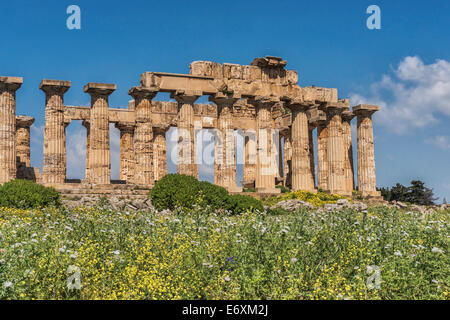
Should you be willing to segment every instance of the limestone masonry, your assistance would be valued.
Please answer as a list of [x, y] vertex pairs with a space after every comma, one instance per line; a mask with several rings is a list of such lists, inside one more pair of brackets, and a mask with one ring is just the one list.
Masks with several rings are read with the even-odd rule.
[[[243, 187], [255, 187], [258, 193], [279, 193], [277, 185], [282, 184], [296, 190], [314, 191], [318, 189], [337, 194], [350, 196], [355, 188], [365, 197], [380, 198], [376, 185], [372, 116], [380, 107], [369, 105], [358, 105], [350, 109], [349, 99], [338, 99], [337, 88], [299, 87], [297, 71], [285, 69], [286, 62], [277, 57], [268, 56], [264, 58], [257, 58], [249, 65], [195, 61], [190, 66], [190, 75], [155, 72], [146, 72], [141, 75], [139, 86], [131, 88], [128, 93], [133, 99], [126, 109], [110, 108], [108, 98], [117, 89], [115, 84], [87, 83], [83, 89], [91, 98], [91, 107], [71, 106], [64, 104], [64, 94], [71, 88], [71, 82], [43, 79], [39, 87], [45, 94], [45, 122], [42, 172], [30, 166], [30, 127], [35, 119], [25, 116], [15, 116], [16, 92], [22, 85], [23, 79], [19, 77], [0, 77], [0, 184], [20, 177], [60, 189], [69, 188], [74, 183], [66, 178], [66, 127], [74, 120], [82, 120], [87, 130], [86, 143], [86, 178], [78, 183], [78, 187], [108, 186], [112, 183], [110, 176], [111, 161], [109, 124], [113, 122], [120, 131], [120, 182], [115, 182], [149, 189], [167, 173], [166, 132], [173, 126], [178, 127], [178, 172], [198, 177], [195, 130], [205, 128], [216, 130], [214, 153], [214, 182], [232, 192], [242, 192], [236, 181], [236, 153], [235, 130], [244, 136]], [[351, 122], [355, 116], [357, 124], [357, 177], [355, 181]], [[158, 92], [169, 92], [176, 102], [153, 101]], [[195, 104], [196, 100], [205, 94], [212, 104]], [[317, 127], [317, 150], [314, 150], [313, 133]], [[315, 169], [314, 154], [317, 154], [317, 173]]]

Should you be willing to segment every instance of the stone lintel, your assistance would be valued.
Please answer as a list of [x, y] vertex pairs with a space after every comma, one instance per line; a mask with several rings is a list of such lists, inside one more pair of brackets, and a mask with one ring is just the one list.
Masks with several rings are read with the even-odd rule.
[[375, 112], [380, 110], [380, 107], [375, 105], [359, 104], [361, 105], [353, 106], [352, 111], [353, 109], [353, 113], [357, 114], [355, 115], [364, 114], [370, 115], [373, 114]]
[[141, 75], [141, 86], [147, 88], [152, 87], [156, 87], [162, 92], [189, 91], [196, 91], [206, 95], [217, 93], [218, 91], [214, 82], [214, 78], [205, 76], [198, 76], [182, 74], [165, 73], [157, 72], [146, 72]]
[[86, 84], [84, 87], [84, 92], [91, 94], [104, 95], [109, 95], [113, 93], [116, 89], [116, 85], [115, 84], [97, 83], [91, 83], [93, 82]]
[[33, 124], [35, 120], [33, 117], [23, 115], [19, 115], [17, 116], [16, 117], [16, 126], [19, 127], [29, 127]]
[[59, 94], [63, 94], [68, 91], [71, 86], [71, 81], [57, 80], [43, 79], [39, 85], [39, 89], [40, 89], [47, 93], [54, 92]]
[[241, 94], [237, 93], [232, 93], [216, 92], [218, 93], [209, 96], [208, 100], [217, 104], [217, 105], [224, 104], [232, 104], [236, 101], [242, 97]]

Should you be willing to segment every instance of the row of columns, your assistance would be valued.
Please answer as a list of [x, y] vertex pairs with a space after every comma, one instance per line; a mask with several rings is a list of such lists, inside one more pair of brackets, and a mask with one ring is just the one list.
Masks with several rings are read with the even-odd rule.
[[317, 107], [314, 103], [284, 98], [286, 105], [292, 112], [292, 124], [290, 136], [285, 136], [285, 183], [290, 184], [293, 190], [306, 190], [311, 191], [315, 190], [314, 157], [312, 139], [312, 130], [317, 126], [317, 156], [318, 160], [317, 173], [317, 185], [319, 189], [332, 193], [350, 196], [355, 188], [354, 178], [353, 153], [351, 127], [351, 121], [356, 115], [357, 123], [358, 190], [365, 196], [378, 197], [379, 193], [376, 189], [375, 162], [374, 155], [372, 115], [380, 107], [368, 105], [360, 105], [353, 108], [353, 112], [348, 110], [348, 101], [340, 101], [336, 103], [326, 103], [320, 104], [314, 115], [308, 120], [307, 111]]

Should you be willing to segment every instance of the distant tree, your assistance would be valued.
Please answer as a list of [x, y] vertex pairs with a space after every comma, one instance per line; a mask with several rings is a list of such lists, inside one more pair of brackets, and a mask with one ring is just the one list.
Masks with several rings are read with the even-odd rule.
[[408, 202], [413, 204], [424, 205], [431, 205], [435, 204], [435, 200], [433, 190], [429, 188], [427, 188], [423, 182], [419, 180], [411, 180], [411, 186], [407, 187], [399, 183], [398, 183], [390, 189], [388, 188], [383, 188], [379, 189], [385, 201], [397, 201]]
[[447, 204], [447, 201], [445, 197], [443, 199], [443, 203], [441, 204]]

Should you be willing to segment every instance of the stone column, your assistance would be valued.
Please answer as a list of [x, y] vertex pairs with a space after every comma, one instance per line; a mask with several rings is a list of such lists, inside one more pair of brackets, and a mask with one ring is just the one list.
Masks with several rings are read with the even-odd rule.
[[238, 187], [236, 181], [236, 162], [235, 141], [233, 121], [232, 111], [233, 105], [236, 101], [240, 99], [240, 95], [236, 94], [225, 94], [221, 92], [209, 97], [209, 100], [215, 103], [218, 109], [218, 116], [217, 127], [219, 134], [215, 136], [215, 152], [214, 179], [216, 184], [225, 188], [230, 192], [241, 192], [242, 188]]
[[309, 153], [310, 169], [311, 173], [309, 174], [311, 180], [310, 183], [314, 190], [316, 186], [315, 171], [315, 167], [314, 152], [313, 133], [314, 128], [315, 130], [315, 125], [309, 124], [308, 127], [308, 131], [309, 131], [308, 135], [309, 139]]
[[374, 152], [373, 129], [372, 119], [371, 117], [373, 113], [379, 110], [379, 106], [367, 105], [360, 105], [353, 107], [353, 112], [357, 117], [357, 144], [358, 178], [358, 191], [361, 192], [364, 197], [369, 197], [380, 198], [381, 194], [376, 189], [375, 159]]
[[256, 109], [256, 125], [257, 147], [256, 178], [255, 186], [258, 193], [280, 193], [280, 189], [275, 188], [276, 165], [275, 165], [272, 153], [272, 119], [271, 110], [273, 105], [280, 101], [273, 97], [266, 97], [259, 96], [249, 99], [250, 103], [254, 105]]
[[342, 121], [341, 114], [347, 108], [341, 103], [337, 102], [335, 103], [327, 103], [321, 106], [326, 113], [327, 117], [327, 154], [328, 176], [328, 187], [326, 191], [333, 194], [345, 195], [347, 196], [352, 194], [345, 191], [345, 181], [344, 168], [345, 162], [344, 141], [342, 131]]
[[178, 173], [193, 176], [198, 179], [198, 167], [196, 151], [196, 147], [194, 125], [194, 103], [202, 94], [202, 92], [196, 91], [189, 91], [184, 92], [173, 92], [170, 97], [173, 98], [178, 102], [178, 118], [177, 123], [179, 140], [178, 141]]
[[89, 140], [89, 182], [95, 184], [110, 184], [110, 171], [111, 167], [110, 156], [110, 142], [108, 97], [116, 90], [116, 84], [89, 83], [84, 87], [84, 91], [91, 95], [90, 125]]
[[170, 128], [170, 126], [161, 125], [153, 128], [154, 132], [153, 145], [153, 151], [154, 177], [155, 181], [162, 179], [167, 173], [167, 150], [166, 137], [166, 133]]
[[152, 186], [154, 183], [153, 150], [153, 133], [151, 113], [151, 102], [158, 92], [156, 89], [151, 89], [140, 87], [134, 87], [129, 90], [129, 95], [133, 97], [135, 101], [135, 114], [136, 121], [134, 149], [135, 149], [135, 153], [136, 169], [134, 177], [134, 182], [139, 185], [148, 186]]
[[16, 174], [17, 170], [16, 163], [15, 137], [16, 125], [16, 118], [15, 114], [16, 104], [16, 92], [21, 86], [23, 82], [23, 79], [19, 77], [0, 77], [0, 184], [7, 182], [16, 178]]
[[46, 95], [45, 122], [44, 135], [43, 164], [43, 173], [42, 180], [44, 184], [64, 183], [66, 178], [66, 162], [65, 143], [66, 137], [65, 133], [64, 110], [64, 95], [71, 86], [71, 81], [50, 80], [44, 79], [40, 85], [40, 89], [44, 91]]
[[292, 152], [291, 135], [289, 131], [284, 137], [284, 186], [291, 188], [292, 188]]
[[34, 123], [35, 119], [33, 117], [25, 116], [16, 116], [16, 129], [15, 140], [16, 154], [17, 164], [25, 167], [31, 167], [30, 154], [30, 126]]
[[350, 194], [354, 189], [354, 176], [353, 155], [352, 138], [351, 125], [351, 121], [354, 117], [354, 113], [350, 111], [344, 111], [342, 114], [342, 128], [344, 143], [344, 161], [345, 191]]
[[249, 187], [254, 187], [256, 178], [256, 159], [257, 155], [256, 136], [256, 132], [251, 132], [250, 136], [247, 133], [244, 137], [244, 155], [243, 174], [243, 178], [242, 185]]
[[291, 110], [292, 116], [291, 138], [292, 146], [292, 188], [294, 191], [303, 190], [312, 192], [314, 189], [314, 180], [311, 174], [310, 149], [310, 143], [307, 111], [310, 107], [312, 103], [307, 103], [297, 99], [283, 98], [286, 102], [286, 107]]
[[281, 131], [282, 130], [280, 130], [278, 146], [279, 146], [278, 163], [278, 176], [281, 182], [282, 179], [283, 181], [284, 174], [284, 170], [283, 165], [284, 167], [283, 158], [282, 143], [283, 135]]
[[135, 123], [127, 122], [119, 122], [115, 125], [120, 131], [120, 156], [119, 175], [119, 179], [125, 181], [130, 182], [134, 178], [135, 168], [134, 145], [134, 137]]
[[90, 181], [89, 172], [89, 167], [90, 163], [89, 159], [90, 147], [90, 121], [88, 120], [84, 120], [83, 119], [82, 124], [86, 129], [86, 161], [85, 178], [85, 182], [89, 182]]
[[317, 127], [317, 179], [318, 189], [324, 191], [328, 189], [328, 173], [327, 150], [327, 139], [328, 135], [327, 124], [327, 119], [325, 113], [321, 110], [315, 109], [311, 111], [311, 117], [310, 122], [311, 126]]

